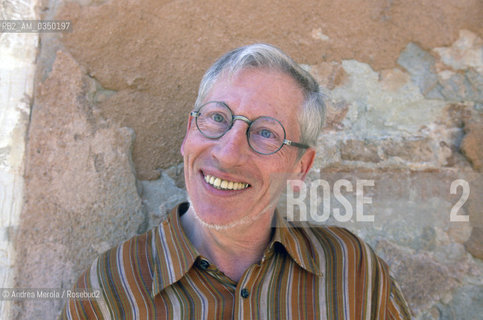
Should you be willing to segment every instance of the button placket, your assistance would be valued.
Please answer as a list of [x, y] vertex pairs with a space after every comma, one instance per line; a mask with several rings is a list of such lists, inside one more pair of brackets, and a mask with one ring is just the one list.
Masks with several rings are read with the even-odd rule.
[[249, 312], [251, 303], [255, 296], [251, 296], [256, 289], [258, 284], [258, 279], [259, 271], [258, 273], [259, 266], [254, 264], [246, 270], [244, 274], [238, 282], [236, 288], [234, 311], [235, 318], [243, 319], [247, 316], [246, 312]]

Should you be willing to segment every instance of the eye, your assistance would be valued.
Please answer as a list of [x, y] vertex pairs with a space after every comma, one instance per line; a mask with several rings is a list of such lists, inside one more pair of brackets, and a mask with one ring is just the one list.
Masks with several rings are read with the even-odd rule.
[[253, 135], [253, 139], [254, 138], [258, 137], [258, 139], [271, 140], [276, 140], [277, 138], [277, 134], [272, 130], [268, 128], [252, 128], [256, 130], [251, 130], [251, 134]]
[[219, 123], [224, 121], [224, 116], [219, 113], [216, 113], [212, 115], [212, 118], [214, 121]]
[[263, 129], [259, 131], [259, 135], [264, 138], [269, 139], [274, 137], [274, 135], [270, 130], [266, 129]]

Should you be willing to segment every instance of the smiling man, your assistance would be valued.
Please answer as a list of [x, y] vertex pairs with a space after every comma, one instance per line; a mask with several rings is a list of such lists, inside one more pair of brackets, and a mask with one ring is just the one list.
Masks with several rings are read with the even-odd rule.
[[276, 210], [276, 204], [289, 179], [303, 179], [312, 165], [315, 155], [314, 146], [323, 122], [324, 107], [317, 82], [278, 48], [264, 44], [257, 44], [233, 50], [219, 59], [203, 77], [194, 110], [189, 115], [186, 135], [181, 147], [189, 202], [178, 205], [160, 225], [147, 233], [136, 237], [101, 255], [77, 282], [76, 289], [101, 290], [101, 298], [88, 300], [69, 300], [62, 315], [68, 319], [351, 319], [410, 319], [408, 308], [385, 263], [377, 257], [369, 247], [347, 230], [334, 227], [296, 228], [283, 219]]

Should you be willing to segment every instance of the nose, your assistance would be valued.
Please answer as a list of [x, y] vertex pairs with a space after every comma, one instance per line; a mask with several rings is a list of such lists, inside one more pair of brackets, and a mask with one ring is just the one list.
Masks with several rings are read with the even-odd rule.
[[249, 125], [243, 121], [235, 121], [231, 129], [226, 132], [217, 142], [212, 152], [213, 157], [224, 167], [234, 167], [244, 162], [250, 150], [247, 139], [246, 133]]

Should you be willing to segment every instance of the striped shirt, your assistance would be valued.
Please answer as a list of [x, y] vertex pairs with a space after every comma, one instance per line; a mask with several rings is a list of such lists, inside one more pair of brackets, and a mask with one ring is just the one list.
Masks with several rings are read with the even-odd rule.
[[387, 265], [375, 255], [371, 248], [346, 229], [337, 227], [295, 228], [277, 214], [274, 233], [261, 261], [249, 267], [237, 283], [226, 276], [197, 251], [188, 239], [181, 226], [179, 216], [187, 210], [188, 204], [184, 203], [175, 208], [159, 226], [142, 235], [137, 236], [106, 252], [96, 259], [89, 270], [82, 274], [74, 288], [101, 289], [101, 298], [88, 300], [68, 300], [62, 314], [62, 319], [410, 319], [409, 309], [399, 289], [389, 274]]

